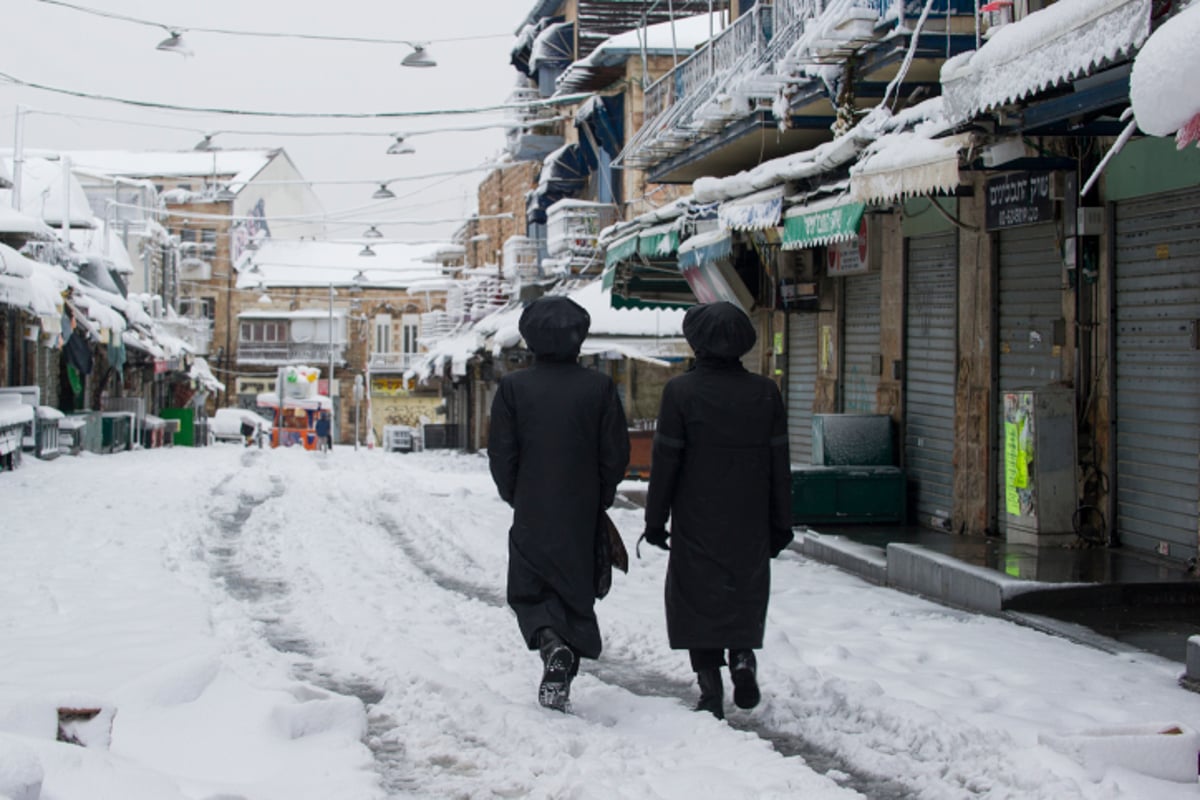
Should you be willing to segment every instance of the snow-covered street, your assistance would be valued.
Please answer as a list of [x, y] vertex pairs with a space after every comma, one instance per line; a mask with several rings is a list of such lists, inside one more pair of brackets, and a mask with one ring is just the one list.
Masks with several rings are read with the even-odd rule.
[[[646, 547], [597, 608], [606, 647], [600, 661], [586, 663], [572, 690], [573, 714], [547, 711], [535, 701], [541, 662], [523, 644], [503, 597], [509, 508], [496, 497], [484, 456], [441, 452], [398, 454], [339, 446], [331, 454], [220, 445], [26, 461], [0, 478], [0, 795], [51, 800], [366, 800], [376, 798], [931, 798], [1197, 798], [1200, 785], [1154, 778], [1121, 766], [1083, 765], [1052, 741], [1093, 727], [1169, 723], [1200, 729], [1200, 696], [1178, 687], [1180, 665], [1143, 654], [1109, 654], [993, 618], [966, 614], [870, 584], [788, 551], [775, 563], [766, 644], [758, 656], [764, 702], [751, 713], [727, 706], [728, 722], [691, 711], [696, 693], [685, 653], [668, 650], [661, 597], [667, 553]], [[612, 515], [631, 551], [642, 529], [640, 508], [621, 495]], [[61, 708], [101, 710], [91, 721], [63, 722], [87, 747], [55, 741]], [[1152, 746], [1138, 766], [1154, 767]]]

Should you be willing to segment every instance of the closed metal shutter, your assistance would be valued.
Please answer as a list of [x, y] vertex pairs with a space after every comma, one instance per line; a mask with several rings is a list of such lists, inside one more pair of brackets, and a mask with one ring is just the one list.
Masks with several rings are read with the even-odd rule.
[[1197, 556], [1197, 512], [1200, 477], [1200, 351], [1196, 350], [1200, 315], [1200, 191], [1196, 189], [1118, 203], [1116, 207], [1116, 454], [1117, 532], [1122, 542], [1129, 547], [1185, 559]]
[[818, 330], [816, 313], [793, 313], [788, 316], [787, 390], [786, 395], [790, 458], [794, 464], [810, 464], [812, 451], [812, 420], [816, 378], [818, 373]]
[[876, 393], [879, 377], [881, 347], [880, 337], [881, 279], [879, 272], [844, 277], [845, 305], [841, 411], [848, 413], [876, 413]]
[[[999, 235], [999, 352], [998, 363], [1000, 396], [995, 399], [996, 409], [1003, 409], [1003, 395], [1007, 391], [1040, 387], [1062, 380], [1061, 361], [1054, 344], [1054, 329], [1062, 318], [1062, 257], [1057, 238], [1057, 225], [1050, 223], [1002, 230]], [[1002, 533], [1008, 532], [1005, 510], [1004, 417], [1002, 410], [997, 416], [996, 508], [998, 529]]]
[[906, 302], [904, 419], [905, 423], [904, 458], [918, 524], [928, 527], [948, 528], [953, 515], [953, 462], [957, 311], [957, 232], [908, 239]]

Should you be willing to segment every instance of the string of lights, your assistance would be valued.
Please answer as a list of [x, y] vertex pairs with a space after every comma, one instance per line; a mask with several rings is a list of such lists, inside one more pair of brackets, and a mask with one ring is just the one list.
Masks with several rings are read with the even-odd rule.
[[[101, 17], [157, 28], [170, 32], [182, 31], [235, 36], [267, 38], [280, 38], [389, 45], [410, 44], [410, 40], [401, 40], [361, 36], [348, 36], [321, 34], [280, 32], [276, 31], [253, 31], [195, 26], [177, 25], [140, 18], [58, 0], [40, 0], [40, 2], [65, 8]], [[442, 43], [512, 37], [512, 33], [498, 33], [455, 37], [435, 38], [421, 38], [417, 40], [427, 43]]]

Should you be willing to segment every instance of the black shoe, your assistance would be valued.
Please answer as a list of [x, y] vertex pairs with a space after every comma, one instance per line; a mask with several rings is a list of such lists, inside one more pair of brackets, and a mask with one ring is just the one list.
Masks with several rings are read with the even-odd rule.
[[753, 651], [748, 650], [730, 652], [730, 667], [734, 690], [733, 700], [736, 706], [742, 709], [753, 709], [760, 701], [761, 697], [760, 692], [756, 679], [756, 661]]
[[722, 677], [719, 667], [697, 671], [697, 679], [701, 692], [699, 700], [695, 708], [696, 711], [706, 711], [713, 714], [717, 719], [724, 719], [723, 700], [723, 684]]
[[553, 630], [546, 628], [539, 633], [539, 648], [544, 665], [543, 673], [538, 693], [539, 704], [545, 707], [564, 712], [569, 711], [569, 700], [570, 684], [578, 669], [578, 660], [573, 650]]

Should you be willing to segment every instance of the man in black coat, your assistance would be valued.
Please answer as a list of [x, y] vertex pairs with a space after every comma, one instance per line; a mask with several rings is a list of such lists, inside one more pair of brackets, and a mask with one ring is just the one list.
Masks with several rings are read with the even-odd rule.
[[683, 332], [696, 357], [694, 367], [665, 385], [654, 440], [646, 510], [645, 540], [670, 551], [665, 590], [668, 637], [672, 649], [687, 649], [702, 693], [697, 708], [724, 718], [722, 668], [728, 650], [736, 706], [752, 709], [760, 700], [754, 651], [762, 646], [770, 585], [770, 561], [791, 542], [790, 471], [785, 412], [778, 387], [768, 378], [748, 372], [738, 359], [753, 347], [756, 337], [753, 325], [743, 310], [727, 301], [691, 307], [684, 318]]
[[538, 700], [544, 706], [566, 711], [571, 680], [577, 672], [579, 657], [598, 658], [602, 642], [595, 614], [594, 543], [601, 512], [611, 505], [630, 458], [626, 418], [614, 384], [608, 376], [582, 367], [576, 360], [591, 321], [585, 309], [566, 297], [554, 296], [537, 299], [523, 311], [518, 327], [535, 360], [531, 368], [503, 376], [492, 404], [488, 451], [490, 469], [501, 498], [515, 509], [509, 535], [507, 599], [517, 616], [521, 633], [529, 649], [539, 649], [544, 665]]

